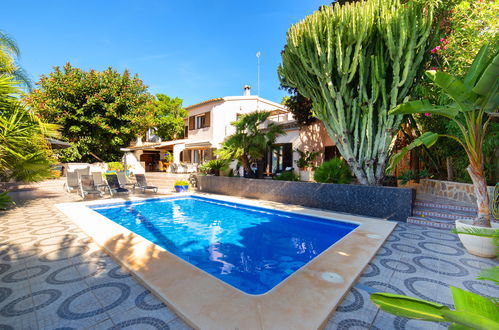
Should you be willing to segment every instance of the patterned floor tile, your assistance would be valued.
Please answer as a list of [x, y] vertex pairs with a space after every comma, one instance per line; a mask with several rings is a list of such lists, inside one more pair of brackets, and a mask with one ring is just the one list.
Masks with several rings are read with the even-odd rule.
[[[67, 218], [54, 208], [55, 203], [79, 200], [78, 196], [62, 192], [62, 180], [59, 186], [52, 182], [49, 188], [42, 188], [36, 200], [18, 193], [20, 207], [3, 213], [0, 219], [0, 329], [124, 329], [190, 329], [186, 324], [119, 266]], [[326, 329], [444, 329], [447, 325], [399, 318], [378, 310], [370, 300], [370, 293], [378, 291], [400, 293], [453, 306], [449, 285], [481, 294], [499, 297], [499, 286], [475, 279], [481, 269], [498, 265], [496, 260], [481, 258], [468, 254], [456, 236], [448, 231], [411, 224], [399, 223], [388, 240], [378, 252], [326, 325]]]

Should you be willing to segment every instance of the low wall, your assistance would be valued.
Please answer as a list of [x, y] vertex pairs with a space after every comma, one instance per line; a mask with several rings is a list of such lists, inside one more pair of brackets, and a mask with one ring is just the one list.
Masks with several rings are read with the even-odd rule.
[[359, 215], [382, 218], [393, 220], [404, 221], [412, 214], [412, 204], [415, 197], [415, 189], [401, 188], [336, 184], [329, 184], [306, 182], [298, 182], [257, 179], [250, 179], [229, 177], [197, 176], [199, 191], [204, 192], [259, 199], [305, 206]]
[[[421, 179], [420, 184], [417, 189], [418, 193], [430, 194], [435, 196], [442, 197], [453, 200], [472, 204], [476, 204], [476, 199], [474, 191], [474, 186], [470, 184], [448, 181], [435, 180], [429, 179]], [[490, 198], [492, 198], [494, 187], [489, 185], [488, 190]]]

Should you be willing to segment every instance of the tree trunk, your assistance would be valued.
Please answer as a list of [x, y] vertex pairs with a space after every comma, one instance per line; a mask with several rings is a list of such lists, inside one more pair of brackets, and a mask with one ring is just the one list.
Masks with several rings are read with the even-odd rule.
[[487, 189], [487, 185], [483, 168], [477, 169], [470, 164], [467, 169], [468, 172], [473, 182], [476, 198], [477, 199], [478, 213], [477, 217], [473, 221], [473, 225], [477, 226], [486, 227], [491, 227], [490, 220], [490, 210], [489, 197]]
[[251, 168], [251, 165], [247, 156], [246, 155], [242, 155], [244, 156], [241, 156], [241, 162], [243, 166], [244, 169], [250, 178], [254, 178], [255, 176], [255, 174]]
[[452, 158], [450, 157], [446, 157], [447, 176], [447, 178], [448, 181], [453, 181], [454, 179], [454, 173], [452, 163]]

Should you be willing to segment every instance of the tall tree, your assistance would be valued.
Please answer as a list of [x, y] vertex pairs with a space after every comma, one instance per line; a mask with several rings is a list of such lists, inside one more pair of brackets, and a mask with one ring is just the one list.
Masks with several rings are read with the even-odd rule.
[[55, 67], [54, 71], [47, 76], [43, 75], [38, 83], [38, 87], [26, 99], [26, 103], [46, 120], [59, 124], [62, 128], [62, 136], [74, 145], [73, 149], [68, 150], [65, 161], [87, 161], [92, 162], [97, 160], [112, 161], [119, 160], [123, 154], [119, 149], [129, 144], [138, 135], [143, 135], [147, 129], [154, 126], [157, 108], [151, 105], [154, 99], [137, 75], [132, 76], [126, 69], [122, 74], [111, 68], [101, 72], [93, 70], [87, 71], [72, 67], [68, 62], [63, 68]]
[[[263, 178], [263, 172], [265, 165], [264, 159], [267, 151], [274, 145], [276, 138], [280, 135], [284, 134], [283, 128], [275, 123], [268, 123], [264, 129], [263, 125], [270, 115], [270, 112], [257, 111], [251, 113], [245, 114], [231, 124], [236, 127], [236, 132], [225, 140], [221, 148], [217, 153], [223, 159], [231, 160], [235, 159], [240, 161], [248, 176], [254, 178], [258, 176]], [[251, 166], [253, 163], [257, 163], [258, 173], [255, 173]]]
[[31, 82], [28, 76], [24, 70], [17, 64], [17, 59], [20, 55], [20, 50], [17, 44], [14, 39], [4, 32], [0, 31], [0, 74], [10, 76], [16, 81], [24, 85], [29, 88], [31, 88]]
[[178, 98], [179, 97], [171, 98], [164, 94], [156, 94], [156, 100], [153, 105], [157, 108], [156, 115], [157, 116], [155, 126], [156, 130], [156, 134], [166, 141], [183, 137], [184, 127], [184, 120], [188, 115], [187, 111], [182, 106], [182, 99]]
[[490, 227], [490, 207], [485, 172], [485, 159], [483, 149], [486, 133], [492, 118], [499, 116], [499, 50], [495, 47], [491, 50], [489, 45], [482, 47], [463, 80], [444, 72], [431, 70], [426, 72], [429, 79], [445, 93], [453, 102], [446, 105], [432, 105], [426, 100], [411, 101], [401, 104], [390, 111], [391, 114], [426, 113], [441, 116], [454, 122], [459, 129], [459, 134], [441, 134], [430, 132], [426, 132], [391, 158], [391, 167], [397, 164], [408, 151], [418, 146], [425, 145], [429, 147], [435, 144], [439, 136], [453, 139], [463, 148], [468, 158], [469, 163], [467, 170], [473, 182], [478, 208], [478, 216], [473, 220], [473, 225]]
[[396, 132], [403, 116], [389, 116], [388, 111], [402, 102], [409, 94], [416, 78], [422, 74], [424, 57], [432, 24], [434, 6], [432, 1], [367, 0], [362, 2], [340, 4], [324, 7], [290, 28], [287, 34], [287, 43], [282, 53], [282, 63], [278, 70], [280, 76], [287, 85], [297, 88], [300, 94], [312, 100], [314, 113], [324, 124], [329, 135], [361, 184], [378, 185], [384, 177], [386, 164]]

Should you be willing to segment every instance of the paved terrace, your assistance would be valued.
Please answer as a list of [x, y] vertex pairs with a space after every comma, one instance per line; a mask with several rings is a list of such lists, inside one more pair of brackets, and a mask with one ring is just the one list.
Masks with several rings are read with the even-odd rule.
[[[17, 193], [18, 207], [0, 214], [0, 329], [188, 329], [187, 325], [121, 268], [68, 219], [52, 205], [58, 203], [79, 200], [76, 195], [63, 192], [61, 180], [54, 180], [37, 186], [35, 191]], [[493, 260], [480, 258], [470, 255], [466, 252], [456, 236], [448, 231], [401, 223], [397, 227], [328, 323], [326, 329], [446, 329], [445, 325], [397, 318], [378, 310], [369, 300], [369, 292], [384, 291], [409, 295], [442, 303], [452, 307], [449, 284], [481, 294], [499, 296], [499, 287], [474, 279], [481, 269], [498, 264]]]

